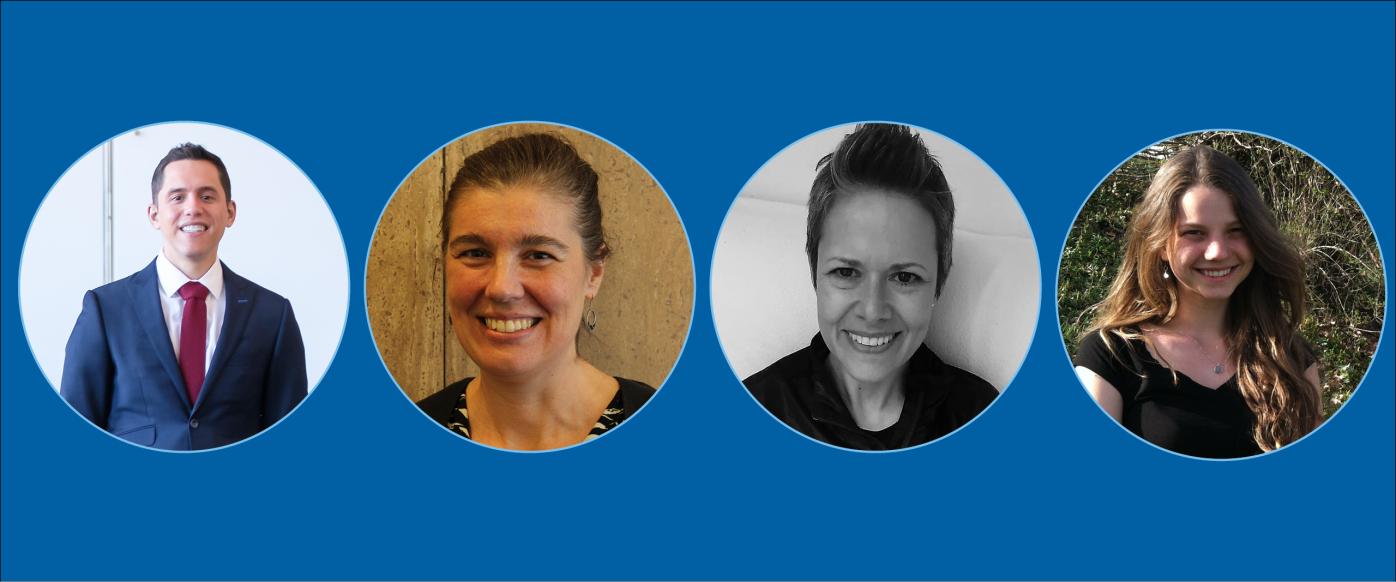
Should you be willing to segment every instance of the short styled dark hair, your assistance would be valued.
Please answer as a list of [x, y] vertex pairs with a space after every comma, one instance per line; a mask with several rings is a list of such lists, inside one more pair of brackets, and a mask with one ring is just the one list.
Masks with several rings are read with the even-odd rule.
[[498, 189], [518, 185], [532, 186], [553, 195], [564, 197], [572, 203], [574, 210], [573, 221], [581, 236], [585, 256], [592, 261], [604, 260], [611, 253], [603, 230], [597, 173], [578, 153], [573, 146], [561, 137], [545, 133], [533, 133], [500, 140], [465, 158], [447, 192], [442, 219], [443, 244], [449, 244], [450, 213], [466, 191], [473, 189]]
[[165, 167], [171, 162], [187, 160], [198, 160], [210, 162], [217, 168], [221, 185], [227, 198], [231, 201], [231, 188], [230, 179], [224, 162], [217, 156], [200, 145], [185, 142], [171, 149], [157, 165], [153, 174], [151, 185], [152, 191], [152, 203], [157, 203], [157, 197], [163, 185]]
[[817, 271], [818, 247], [822, 237], [823, 221], [839, 195], [857, 188], [876, 188], [904, 195], [915, 201], [931, 214], [936, 228], [937, 262], [936, 296], [940, 295], [951, 266], [953, 237], [954, 203], [949, 186], [939, 163], [912, 129], [902, 125], [876, 123], [859, 125], [841, 141], [833, 153], [826, 155], [817, 164], [817, 173], [811, 188], [808, 209], [806, 250], [815, 287], [818, 283]]

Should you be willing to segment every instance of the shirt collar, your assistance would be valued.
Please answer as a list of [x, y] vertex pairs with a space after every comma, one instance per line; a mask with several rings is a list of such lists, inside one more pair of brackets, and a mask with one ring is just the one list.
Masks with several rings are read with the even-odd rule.
[[[177, 296], [179, 288], [191, 280], [178, 269], [165, 255], [162, 250], [156, 257], [156, 267], [158, 279], [162, 296], [169, 297]], [[220, 261], [215, 260], [214, 264], [201, 278], [192, 280], [201, 283], [208, 289], [211, 298], [216, 299], [223, 294], [224, 272]]]
[[[905, 373], [904, 387], [906, 399], [903, 410], [903, 416], [910, 415], [911, 425], [917, 424], [922, 408], [938, 405], [948, 393], [944, 376], [945, 365], [934, 352], [922, 343], [916, 350], [908, 363]], [[810, 377], [816, 402], [821, 402], [826, 421], [834, 421], [852, 427], [857, 427], [838, 393], [832, 371], [827, 361], [830, 353], [820, 334], [816, 333], [810, 343], [811, 360]]]

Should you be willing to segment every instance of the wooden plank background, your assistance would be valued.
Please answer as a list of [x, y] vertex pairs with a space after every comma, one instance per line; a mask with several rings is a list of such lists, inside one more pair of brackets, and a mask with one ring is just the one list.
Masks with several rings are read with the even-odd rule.
[[473, 132], [449, 144], [422, 162], [393, 195], [380, 219], [370, 247], [365, 290], [370, 325], [378, 350], [393, 378], [414, 402], [479, 371], [460, 346], [449, 323], [445, 301], [440, 225], [446, 190], [465, 157], [502, 138], [545, 131], [567, 139], [598, 173], [604, 227], [613, 251], [594, 305], [599, 317], [595, 333], [582, 332], [580, 355], [609, 374], [640, 380], [658, 388], [677, 360], [688, 332], [693, 303], [694, 279], [691, 249], [673, 206], [654, 178], [630, 156], [596, 136], [571, 128], [546, 124], [510, 124]]

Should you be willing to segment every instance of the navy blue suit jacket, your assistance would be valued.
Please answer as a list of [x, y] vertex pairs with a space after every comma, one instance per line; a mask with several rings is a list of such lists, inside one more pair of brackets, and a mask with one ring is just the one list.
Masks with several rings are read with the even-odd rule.
[[223, 268], [227, 310], [198, 401], [190, 403], [161, 307], [155, 261], [131, 276], [86, 292], [83, 308], [67, 344], [60, 395], [88, 420], [120, 438], [141, 445], [170, 450], [205, 449], [238, 442], [265, 429], [289, 413], [308, 393], [303, 341], [289, 301]]

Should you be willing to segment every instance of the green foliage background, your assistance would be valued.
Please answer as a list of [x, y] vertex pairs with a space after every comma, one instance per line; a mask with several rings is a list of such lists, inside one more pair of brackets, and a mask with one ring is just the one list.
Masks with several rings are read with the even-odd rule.
[[1077, 339], [1090, 326], [1093, 306], [1104, 298], [1120, 264], [1127, 223], [1134, 207], [1162, 162], [1185, 147], [1203, 143], [1223, 152], [1247, 168], [1284, 232], [1296, 242], [1306, 260], [1310, 312], [1302, 325], [1302, 333], [1318, 351], [1326, 412], [1329, 416], [1346, 402], [1366, 372], [1377, 347], [1384, 308], [1384, 275], [1380, 255], [1371, 225], [1351, 194], [1330, 172], [1311, 157], [1282, 142], [1254, 134], [1234, 132], [1200, 132], [1162, 141], [1127, 160], [1096, 189], [1074, 222], [1063, 253], [1058, 282], [1059, 318], [1064, 342], [1074, 358]]

